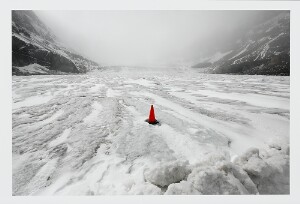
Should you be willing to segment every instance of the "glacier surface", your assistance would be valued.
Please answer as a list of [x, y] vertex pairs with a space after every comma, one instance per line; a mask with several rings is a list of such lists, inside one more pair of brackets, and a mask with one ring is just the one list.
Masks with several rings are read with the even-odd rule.
[[[210, 75], [191, 70], [176, 68], [167, 69], [122, 67], [101, 70], [82, 75], [12, 76], [13, 109], [12, 113], [13, 195], [91, 195], [152, 194], [289, 194], [289, 151], [290, 77], [283, 76]], [[144, 121], [148, 116], [151, 104], [154, 105], [156, 117], [160, 122], [160, 126], [150, 125]]]

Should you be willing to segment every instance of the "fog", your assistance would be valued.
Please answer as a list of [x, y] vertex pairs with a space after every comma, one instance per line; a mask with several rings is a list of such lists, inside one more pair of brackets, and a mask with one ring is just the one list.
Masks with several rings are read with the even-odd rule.
[[53, 32], [61, 41], [79, 53], [103, 65], [160, 65], [183, 64], [196, 61], [203, 55], [211, 53], [217, 50], [225, 50], [238, 40], [242, 34], [263, 19], [274, 14], [276, 11], [34, 11], [41, 19]]

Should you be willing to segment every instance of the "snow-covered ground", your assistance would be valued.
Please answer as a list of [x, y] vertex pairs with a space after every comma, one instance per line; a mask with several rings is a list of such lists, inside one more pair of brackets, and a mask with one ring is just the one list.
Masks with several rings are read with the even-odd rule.
[[[13, 76], [13, 135], [12, 139], [13, 157], [13, 195], [74, 195], [125, 194], [269, 194], [289, 193], [289, 117], [290, 113], [289, 100], [289, 77], [268, 76], [207, 75], [191, 70], [175, 68], [164, 69], [136, 68], [123, 67], [94, 72], [84, 75]], [[160, 126], [150, 125], [144, 121], [148, 116], [151, 104], [154, 105], [156, 117], [160, 122]]]

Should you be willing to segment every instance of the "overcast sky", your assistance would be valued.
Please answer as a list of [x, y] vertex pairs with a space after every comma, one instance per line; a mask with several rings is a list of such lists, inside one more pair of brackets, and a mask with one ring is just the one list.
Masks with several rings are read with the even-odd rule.
[[250, 27], [267, 11], [35, 11], [36, 13], [54, 33], [63, 42], [85, 56], [90, 58], [101, 64], [120, 65], [153, 65], [190, 60], [199, 57], [208, 50], [231, 41], [236, 37], [238, 32], [242, 32], [246, 27]]

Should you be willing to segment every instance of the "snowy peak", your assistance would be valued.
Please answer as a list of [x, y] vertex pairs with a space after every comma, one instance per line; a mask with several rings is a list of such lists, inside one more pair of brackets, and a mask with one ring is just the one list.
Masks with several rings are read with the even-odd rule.
[[34, 12], [29, 10], [23, 11], [19, 10], [17, 11], [12, 11], [12, 63], [13, 75], [51, 74], [78, 73], [84, 73], [91, 70], [99, 68], [98, 64], [90, 60], [85, 58], [64, 46], [63, 44], [59, 43], [55, 35], [51, 31], [37, 16]]
[[[219, 52], [209, 57], [202, 59], [201, 62], [193, 66], [195, 68], [205, 68], [209, 67], [209, 71], [212, 73], [225, 73], [248, 74], [277, 75], [289, 75], [290, 71], [290, 15], [289, 11], [283, 11], [277, 15], [264, 21], [258, 25], [249, 30], [237, 40], [227, 52]], [[222, 56], [215, 60], [216, 56]]]
[[44, 39], [49, 41], [54, 42], [55, 37], [50, 31], [48, 27], [41, 21], [39, 19], [32, 11], [14, 11], [16, 10], [12, 11], [12, 25], [13, 33], [21, 33], [26, 36], [30, 38], [30, 34], [34, 34], [44, 38]]

